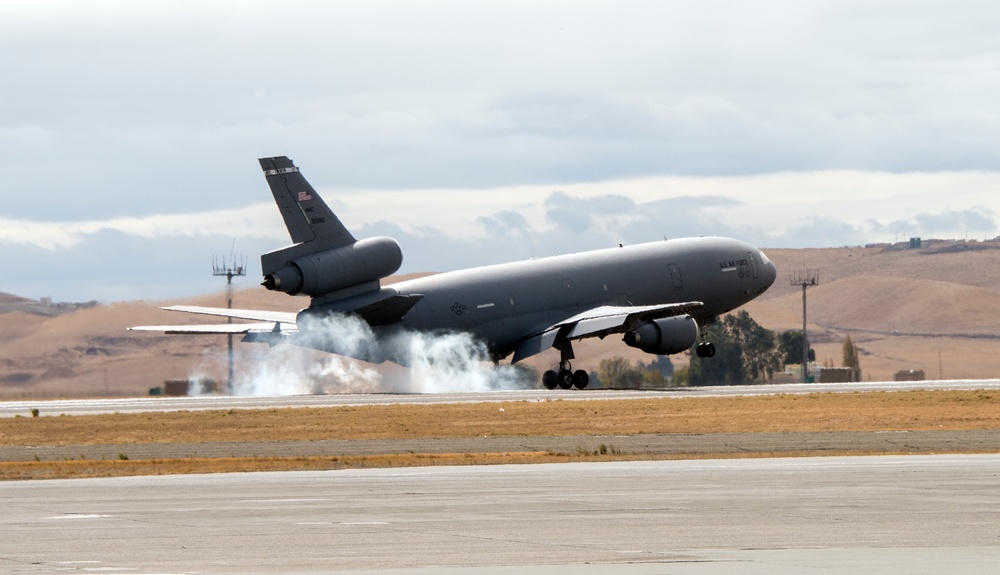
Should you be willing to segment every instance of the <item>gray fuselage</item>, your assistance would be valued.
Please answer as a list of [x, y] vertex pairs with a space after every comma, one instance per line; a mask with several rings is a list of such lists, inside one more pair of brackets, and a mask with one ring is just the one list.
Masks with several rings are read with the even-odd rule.
[[776, 273], [773, 265], [760, 250], [742, 241], [718, 237], [678, 239], [469, 269], [424, 277], [387, 286], [402, 295], [421, 295], [422, 299], [402, 318], [403, 327], [422, 331], [449, 330], [469, 332], [486, 342], [497, 357], [504, 357], [511, 353], [518, 340], [580, 312], [600, 306], [638, 306], [697, 301], [704, 303], [703, 310], [692, 315], [697, 319], [707, 319], [726, 313], [746, 303], [765, 291], [773, 283]]

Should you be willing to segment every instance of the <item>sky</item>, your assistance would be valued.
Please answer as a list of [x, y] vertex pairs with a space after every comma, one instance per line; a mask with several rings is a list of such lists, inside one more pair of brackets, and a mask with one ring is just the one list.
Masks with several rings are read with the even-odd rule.
[[403, 246], [403, 272], [440, 271], [682, 236], [734, 236], [764, 248], [838, 247], [923, 238], [989, 239], [1000, 235], [1000, 3], [982, 1], [543, 1], [187, 2], [4, 0], [0, 5], [0, 265], [0, 292], [59, 301], [163, 300], [220, 291], [225, 281], [212, 276], [213, 257], [245, 256], [249, 274], [235, 284], [247, 288], [260, 282], [259, 254], [290, 243], [256, 160], [287, 154], [356, 236], [391, 235]]

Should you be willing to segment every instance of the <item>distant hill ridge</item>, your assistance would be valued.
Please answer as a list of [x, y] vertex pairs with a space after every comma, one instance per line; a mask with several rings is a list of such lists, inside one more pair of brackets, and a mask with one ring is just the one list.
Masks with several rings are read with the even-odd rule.
[[61, 302], [53, 303], [49, 297], [41, 300], [34, 300], [7, 293], [0, 292], [0, 313], [20, 312], [51, 317], [81, 309], [91, 308], [99, 304], [95, 301], [76, 303]]
[[[778, 280], [765, 294], [744, 307], [760, 325], [776, 332], [802, 328], [802, 289], [789, 281], [799, 270], [815, 270], [820, 283], [807, 288], [809, 335], [819, 358], [839, 365], [843, 338], [849, 333], [859, 349], [865, 380], [890, 380], [896, 371], [913, 369], [950, 379], [996, 377], [1000, 346], [1000, 242], [924, 240], [918, 248], [905, 243], [855, 247], [763, 250], [778, 268]], [[208, 336], [170, 336], [125, 331], [128, 326], [204, 322], [203, 318], [160, 311], [159, 305], [180, 304], [224, 307], [224, 293], [159, 302], [138, 302], [65, 304], [31, 300], [7, 293], [0, 294], [0, 312], [10, 313], [0, 323], [0, 397], [110, 395], [144, 395], [150, 387], [206, 369], [216, 378], [224, 377], [225, 337]], [[619, 355], [633, 361], [649, 361], [652, 357], [624, 345], [618, 337], [580, 341], [574, 366], [587, 370], [596, 369], [601, 360]], [[234, 307], [294, 311], [308, 305], [308, 299], [290, 297], [255, 286], [236, 291]], [[533, 367], [543, 370], [558, 358], [558, 351], [540, 354]], [[237, 349], [246, 354], [268, 354], [266, 347], [237, 343]], [[688, 358], [683, 353], [670, 359], [682, 367]]]

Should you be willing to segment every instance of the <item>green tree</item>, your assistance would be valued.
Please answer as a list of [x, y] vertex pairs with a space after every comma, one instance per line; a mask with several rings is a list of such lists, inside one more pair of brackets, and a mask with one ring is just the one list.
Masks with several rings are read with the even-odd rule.
[[842, 367], [860, 368], [857, 349], [851, 339], [849, 333], [845, 338], [842, 348]]
[[[801, 364], [802, 360], [802, 347], [804, 342], [804, 338], [801, 330], [789, 330], [778, 334], [778, 346], [781, 353], [782, 364]], [[815, 350], [810, 346], [808, 352], [808, 361], [812, 362], [816, 361]]]
[[740, 347], [741, 357], [744, 367], [744, 378], [753, 381], [760, 381], [770, 379], [773, 373], [781, 368], [781, 355], [777, 345], [777, 338], [774, 332], [760, 326], [744, 309], [724, 317], [723, 324]]
[[852, 368], [853, 372], [852, 381], [861, 381], [862, 374], [859, 361], [857, 348], [851, 339], [847, 334], [842, 347], [842, 366]]
[[671, 384], [674, 371], [673, 363], [668, 355], [657, 356], [647, 364], [641, 361], [637, 362], [636, 369], [642, 373], [643, 383], [644, 387], [651, 388], [659, 388], [666, 387]]
[[619, 356], [615, 356], [601, 361], [598, 368], [598, 378], [602, 387], [617, 388], [638, 388], [643, 380], [643, 373], [634, 367], [632, 363], [623, 357]]
[[674, 372], [674, 367], [669, 355], [658, 355], [646, 365], [640, 361], [637, 365], [637, 369], [644, 370], [653, 371], [663, 375], [665, 377], [670, 377]]
[[676, 370], [672, 376], [671, 381], [672, 385], [680, 387], [685, 387], [690, 385], [690, 366], [685, 366]]
[[721, 321], [705, 328], [704, 339], [713, 343], [716, 348], [716, 356], [709, 358], [698, 358], [691, 349], [691, 360], [687, 375], [690, 385], [730, 385], [750, 383], [769, 379], [773, 373], [781, 368], [781, 354], [775, 334], [756, 323], [747, 312], [742, 311], [723, 317]]
[[690, 385], [695, 386], [720, 385], [730, 385], [742, 383], [744, 379], [744, 368], [742, 360], [742, 354], [737, 342], [732, 339], [721, 321], [704, 329], [704, 339], [713, 343], [716, 349], [715, 357], [708, 358], [698, 358], [693, 349], [688, 352], [691, 356], [687, 377]]

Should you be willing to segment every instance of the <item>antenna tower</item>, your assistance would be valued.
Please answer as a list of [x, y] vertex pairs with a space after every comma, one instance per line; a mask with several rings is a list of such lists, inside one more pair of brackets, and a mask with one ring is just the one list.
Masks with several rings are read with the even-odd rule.
[[[245, 256], [236, 256], [234, 252], [235, 244], [235, 239], [229, 257], [223, 256], [217, 257], [213, 255], [213, 276], [223, 276], [227, 278], [226, 296], [228, 309], [232, 309], [233, 296], [232, 283], [233, 277], [246, 276], [246, 261]], [[234, 367], [233, 352], [233, 335], [228, 333], [228, 377], [226, 390], [227, 394], [232, 392]], [[228, 323], [232, 323], [232, 318], [228, 317]]]
[[815, 286], [819, 284], [819, 276], [817, 270], [799, 270], [789, 276], [791, 286], [801, 286], [802, 290], [803, 312], [803, 327], [802, 331], [803, 337], [802, 374], [803, 383], [808, 382], [808, 354], [809, 344], [807, 334], [807, 317], [806, 294], [806, 288], [810, 286]]

